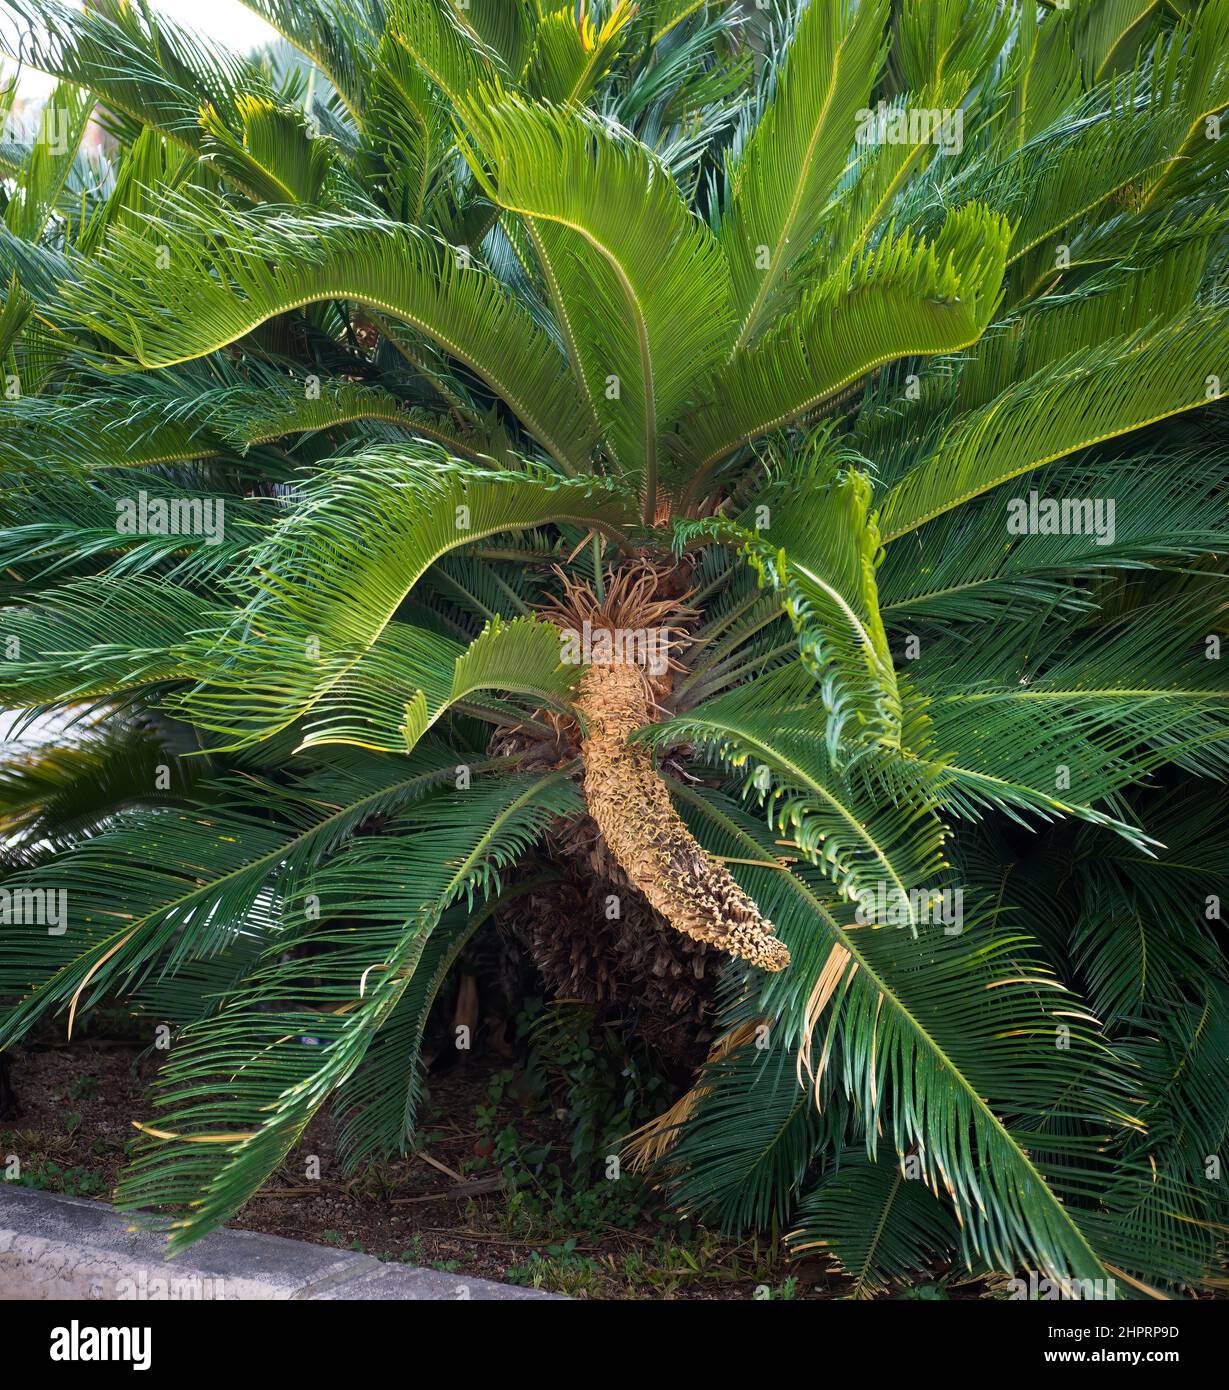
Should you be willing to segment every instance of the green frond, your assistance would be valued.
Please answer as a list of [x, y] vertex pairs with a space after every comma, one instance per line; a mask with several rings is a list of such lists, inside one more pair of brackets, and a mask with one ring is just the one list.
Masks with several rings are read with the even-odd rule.
[[[982, 75], [1001, 51], [1010, 31], [1012, 16], [991, 0], [903, 0], [894, 13], [894, 35], [890, 66], [902, 89], [920, 92], [956, 72], [968, 84]], [[934, 103], [946, 107], [950, 102]]]
[[203, 356], [238, 340], [269, 319], [305, 305], [331, 299], [354, 301], [411, 325], [479, 375], [499, 398], [506, 400], [533, 435], [571, 472], [586, 469], [591, 442], [565, 367], [544, 334], [488, 273], [471, 264], [465, 269], [453, 248], [402, 224], [323, 213], [257, 215], [237, 212], [203, 196], [171, 199], [164, 222], [152, 224], [145, 236], [119, 228], [98, 258], [85, 267], [83, 279], [63, 289], [68, 312], [118, 348], [123, 357], [146, 368], [167, 367]]
[[[185, 479], [118, 469], [77, 477], [35, 475], [23, 486], [13, 488], [0, 504], [0, 595], [12, 601], [30, 598], [50, 584], [92, 572], [119, 576], [144, 575], [189, 587], [208, 583], [235, 564], [242, 552], [260, 538], [272, 513], [239, 494], [218, 495], [185, 485]], [[209, 528], [181, 534], [172, 519], [194, 517], [214, 523]], [[151, 508], [165, 529], [162, 534], [123, 529], [149, 524]]]
[[646, 8], [651, 8], [652, 42], [657, 43], [690, 18], [706, 10], [713, 0], [650, 0]]
[[[1118, 1251], [1094, 1249], [1084, 1231], [1080, 1183], [1071, 1177], [1071, 1161], [1096, 1166], [1093, 1144], [1047, 1137], [1029, 1125], [1056, 1114], [1089, 1115], [1103, 1105], [1099, 1123], [1125, 1104], [1126, 1087], [1113, 1076], [1106, 1047], [1072, 998], [1047, 975], [1025, 938], [1007, 933], [989, 936], [983, 924], [955, 936], [930, 927], [921, 942], [900, 929], [845, 925], [825, 906], [829, 900], [819, 870], [754, 868], [738, 861], [772, 857], [771, 839], [726, 799], [691, 791], [678, 793], [693, 830], [709, 850], [731, 856], [731, 871], [773, 923], [795, 959], [791, 970], [769, 978], [758, 1006], [786, 1033], [781, 1045], [804, 1048], [798, 1072], [822, 1080], [830, 1066], [855, 1102], [874, 1158], [882, 1122], [898, 1156], [914, 1154], [927, 1185], [960, 1213], [963, 1249], [1008, 1270], [1020, 1264], [1060, 1277], [1110, 1279], [1104, 1262]], [[808, 991], [826, 966], [828, 988], [814, 999]], [[817, 963], [801, 983], [790, 978], [803, 960]], [[1070, 1028], [1070, 1050], [1053, 1046], [1059, 1028]], [[790, 1012], [778, 1015], [782, 990], [793, 996]], [[890, 1119], [884, 1103], [891, 1087]]]
[[846, 0], [816, 0], [800, 12], [783, 60], [773, 74], [773, 93], [729, 172], [730, 194], [718, 233], [730, 263], [737, 330], [734, 353], [750, 346], [781, 305], [781, 296], [790, 270], [813, 238], [851, 152], [860, 109], [865, 109], [886, 51], [884, 31], [889, 9], [886, 0], [868, 0], [856, 5]]
[[[424, 1073], [421, 1052], [429, 1014], [448, 973], [480, 926], [488, 919], [497, 904], [489, 902], [475, 912], [460, 906], [447, 911], [430, 935], [406, 989], [371, 1042], [362, 1064], [339, 1090], [335, 1110], [339, 1125], [338, 1141], [346, 1171], [352, 1171], [368, 1158], [386, 1158], [405, 1153], [415, 1134], [415, 1124], [422, 1097]], [[504, 892], [498, 902], [504, 903], [521, 891], [521, 885]]]
[[757, 796], [791, 853], [821, 867], [845, 897], [854, 898], [887, 883], [895, 897], [908, 905], [909, 921], [916, 931], [916, 904], [909, 896], [940, 871], [943, 828], [926, 808], [908, 804], [896, 805], [832, 764], [824, 737], [813, 719], [814, 686], [807, 671], [797, 663], [761, 677], [660, 724], [647, 727], [636, 736], [659, 748], [684, 741], [696, 744], [745, 777], [744, 795]]
[[[1135, 456], [1064, 462], [1038, 471], [1024, 488], [990, 491], [977, 503], [946, 512], [889, 547], [877, 577], [881, 611], [889, 625], [905, 629], [914, 622], [988, 621], [1019, 613], [1024, 605], [1089, 610], [1096, 604], [1092, 581], [1102, 571], [1143, 568], [1225, 550], [1224, 459], [1188, 453], [1145, 453]], [[1094, 526], [1063, 535], [1009, 534], [1009, 490], [1026, 504], [1031, 493], [1083, 514], [1085, 499], [1102, 499], [1102, 520], [1106, 523], [1105, 499], [1114, 501], [1114, 532]]]
[[[913, 91], [904, 91], [883, 107], [867, 114], [891, 131], [896, 123], [907, 138], [861, 145], [841, 188], [827, 211], [816, 242], [799, 267], [803, 283], [853, 263], [885, 233], [896, 210], [897, 199], [912, 182], [921, 178], [942, 148], [931, 125], [916, 122], [910, 131], [910, 111], [942, 112], [958, 110], [974, 79], [970, 72], [957, 68]], [[929, 21], [931, 6], [925, 10]]]
[[1123, 260], [1087, 277], [1066, 293], [1059, 292], [1033, 302], [987, 332], [974, 349], [964, 355], [955, 385], [955, 403], [966, 412], [988, 404], [1016, 383], [1083, 351], [1137, 334], [1142, 335], [1188, 316], [1195, 304], [1219, 219], [1205, 216], [1172, 221], [1124, 250]]
[[[989, 644], [933, 643], [913, 665], [914, 678], [927, 701], [934, 745], [943, 750], [949, 795], [995, 804], [996, 788], [1033, 788], [1040, 809], [1073, 810], [1096, 822], [1091, 806], [1171, 761], [1199, 775], [1228, 777], [1229, 692], [1201, 636], [1174, 627], [1167, 605], [1102, 626], [1066, 651], [1028, 655], [1023, 632], [997, 652]], [[1202, 617], [1209, 630], [1225, 607], [1225, 594], [1215, 591], [1188, 598], [1193, 620]]]
[[465, 110], [466, 127], [477, 147], [470, 157], [475, 174], [493, 199], [507, 210], [563, 230], [557, 250], [579, 269], [560, 284], [564, 310], [579, 331], [582, 363], [590, 391], [627, 475], [643, 483], [646, 522], [655, 515], [658, 439], [688, 402], [694, 380], [720, 359], [729, 324], [725, 259], [715, 238], [687, 206], [665, 169], [641, 146], [582, 113], [478, 93]]
[[702, 564], [697, 574], [721, 574], [725, 581], [706, 609], [704, 620], [693, 631], [681, 660], [686, 672], [677, 683], [671, 699], [671, 707], [681, 711], [724, 689], [796, 659], [798, 647], [778, 597], [771, 592], [760, 591], [754, 577], [723, 547], [707, 547], [703, 558], [718, 557], [737, 570]]
[[[295, 890], [300, 878], [369, 817], [396, 809], [455, 779], [456, 754], [435, 749], [400, 762], [356, 761], [284, 788], [260, 778], [237, 778], [218, 788], [218, 797], [206, 808], [129, 811], [107, 829], [58, 857], [55, 892], [63, 892], [69, 918], [61, 935], [24, 933], [0, 939], [0, 993], [19, 998], [0, 1024], [0, 1043], [5, 1045], [24, 1034], [38, 1019], [68, 1007], [69, 1023], [112, 990], [128, 991], [140, 985], [155, 968], [165, 971], [221, 948], [239, 930], [275, 931], [285, 910], [283, 899]], [[45, 881], [36, 870], [5, 880], [10, 893], [37, 888]]]
[[[419, 968], [430, 935], [451, 903], [497, 889], [499, 869], [513, 862], [539, 837], [553, 816], [576, 810], [578, 793], [557, 773], [541, 779], [500, 779], [467, 792], [438, 795], [390, 822], [383, 837], [356, 842], [313, 876], [311, 889], [319, 898], [325, 921], [303, 923], [303, 900], [290, 904], [291, 922], [244, 982], [216, 1013], [184, 1029], [159, 1076], [153, 1099], [155, 1113], [116, 1192], [121, 1205], [131, 1208], [189, 1206], [170, 1226], [170, 1250], [177, 1253], [223, 1222], [256, 1191], [297, 1140], [316, 1110], [358, 1067], [374, 1034], [389, 1018]], [[288, 957], [289, 947], [310, 942], [332, 946], [327, 956]], [[358, 932], [329, 921], [337, 912], [362, 925]], [[214, 1078], [215, 1085], [201, 1085], [205, 1073]]]
[[1158, 913], [1111, 872], [1099, 873], [1091, 866], [1082, 876], [1083, 910], [1071, 939], [1072, 964], [1085, 981], [1090, 1004], [1108, 1024], [1138, 1012], [1168, 1021], [1185, 1013], [1192, 979], [1204, 977], [1224, 981], [1225, 967], [1212, 937], [1195, 912]]
[[530, 697], [531, 707], [552, 706], [567, 712], [569, 694], [582, 668], [562, 661], [560, 631], [553, 625], [528, 616], [503, 623], [497, 615], [468, 647], [401, 623], [391, 623], [356, 665], [322, 699], [306, 722], [301, 749], [327, 743], [349, 743], [386, 751], [409, 752], [450, 708], [480, 690], [494, 690]]
[[16, 187], [9, 199], [4, 216], [5, 223], [15, 235], [33, 241], [39, 239], [58, 202], [77, 161], [81, 139], [94, 107], [92, 95], [62, 83], [50, 96], [40, 115], [40, 125], [28, 158], [15, 174]]
[[391, 26], [382, 33], [373, 55], [368, 97], [363, 116], [364, 162], [383, 190], [385, 205], [403, 220], [419, 226], [429, 223], [437, 194], [455, 147], [446, 109], [411, 53], [397, 41]]
[[407, 403], [380, 386], [341, 377], [300, 376], [271, 373], [260, 375], [251, 383], [220, 390], [201, 403], [210, 428], [240, 451], [291, 436], [325, 432], [331, 439], [336, 431], [359, 422], [378, 422], [400, 432], [442, 445], [451, 453], [479, 463], [510, 462], [510, 448], [507, 435], [496, 419], [462, 427], [454, 417]]
[[758, 1046], [752, 1042], [704, 1068], [696, 1084], [697, 1102], [661, 1166], [661, 1179], [672, 1202], [684, 1210], [698, 1210], [727, 1230], [738, 1234], [788, 1220], [817, 1153], [839, 1139], [844, 1113], [838, 1103], [821, 1112], [796, 1078], [793, 1057], [781, 1045]]
[[1161, 844], [1148, 856], [1089, 827], [1082, 827], [1072, 847], [1070, 873], [1080, 906], [1068, 939], [1072, 965], [1084, 981], [1093, 1006], [1110, 1024], [1182, 1017], [1190, 1004], [1213, 1012], [1224, 1008], [1223, 988], [1215, 998], [1204, 992], [1218, 982], [1224, 983], [1227, 968], [1217, 944], [1214, 914], [1229, 893], [1229, 837], [1211, 797], [1182, 790], [1165, 796], [1147, 809], [1147, 829]]
[[123, 151], [114, 170], [114, 184], [104, 203], [83, 227], [77, 240], [78, 249], [86, 256], [93, 254], [103, 242], [109, 228], [121, 225], [141, 225], [142, 217], [152, 213], [159, 199], [166, 191], [182, 187], [196, 167], [195, 151], [186, 149], [152, 126], [145, 126]]
[[132, 5], [123, 0], [101, 0], [80, 11], [59, 0], [6, 0], [17, 22], [10, 57], [93, 93], [107, 111], [109, 122], [131, 138], [144, 126], [158, 128], [186, 149], [198, 151], [201, 139], [198, 117], [202, 106], [211, 105], [229, 117], [237, 117], [237, 100], [244, 94], [273, 98], [276, 94], [253, 63], [159, 16], [156, 20], [147, 7]]
[[10, 281], [3, 304], [0, 308], [0, 360], [8, 358], [26, 326], [34, 307], [34, 301], [22, 291], [15, 278]]
[[879, 519], [885, 543], [890, 543], [928, 521], [1001, 484], [1084, 448], [1128, 433], [1165, 418], [1206, 404], [1216, 392], [1209, 384], [1210, 366], [1229, 353], [1229, 309], [1208, 306], [1149, 334], [1134, 334], [1102, 343], [1018, 381], [987, 405], [955, 418], [885, 498]]
[[875, 575], [881, 549], [873, 517], [868, 515], [871, 491], [868, 479], [852, 469], [819, 485], [803, 486], [784, 481], [761, 492], [740, 523], [719, 519], [677, 527], [677, 545], [709, 537], [737, 547], [755, 569], [762, 587], [776, 593], [797, 634], [800, 656], [817, 683], [826, 717], [828, 754], [836, 762], [846, 739], [853, 747], [866, 742], [899, 746], [902, 734], [902, 711], [894, 667], [879, 612]]
[[1021, 6], [1014, 41], [1004, 60], [997, 89], [1003, 105], [997, 120], [996, 145], [1007, 155], [1020, 150], [1029, 140], [1058, 120], [1076, 104], [1084, 90], [1073, 40], [1073, 26], [1071, 13], [1048, 12], [1043, 14], [1038, 6]]
[[380, 32], [384, 20], [383, 7], [378, 0], [282, 0], [240, 0], [244, 5], [262, 18], [315, 65], [338, 93], [356, 119], [361, 114], [368, 89], [368, 48]]
[[450, 10], [457, 23], [496, 57], [509, 74], [516, 78], [523, 73], [529, 60], [535, 35], [541, 28], [539, 0], [435, 0], [442, 8]]
[[[509, 76], [503, 58], [480, 38], [474, 27], [465, 23], [460, 12], [450, 0], [388, 0], [386, 32], [411, 58], [421, 72], [453, 108], [459, 108], [467, 95], [485, 85], [499, 85], [501, 75]], [[511, 0], [512, 5], [519, 6], [522, 0]]]
[[90, 385], [47, 395], [25, 395], [0, 405], [0, 420], [6, 425], [0, 440], [0, 467], [18, 474], [33, 463], [64, 473], [79, 469], [137, 468], [220, 456], [226, 444], [210, 431], [203, 413], [194, 409], [196, 402], [176, 393], [179, 411], [169, 404], [165, 390], [153, 392], [143, 399], [119, 389], [103, 390]]
[[714, 467], [742, 445], [812, 411], [883, 364], [897, 358], [953, 352], [973, 344], [983, 332], [997, 304], [1010, 231], [1005, 220], [972, 203], [949, 214], [938, 237], [929, 243], [906, 232], [864, 253], [853, 265], [803, 292], [797, 308], [780, 319], [748, 350], [714, 375], [705, 400], [689, 420], [680, 446], [690, 478], [691, 495], [698, 496]]
[[958, 1229], [952, 1214], [919, 1177], [906, 1178], [901, 1163], [882, 1155], [872, 1162], [863, 1151], [855, 1150], [842, 1154], [817, 1187], [802, 1200], [796, 1214], [796, 1225], [786, 1238], [794, 1256], [818, 1252], [832, 1256], [853, 1282], [847, 1296], [853, 1299], [870, 1299], [885, 1293], [898, 1279], [925, 1272], [936, 1258], [949, 1256], [958, 1245]]
[[11, 709], [97, 697], [138, 685], [175, 680], [190, 674], [190, 668], [172, 652], [207, 620], [211, 605], [197, 594], [169, 583], [137, 577], [100, 576], [73, 581], [44, 593], [31, 605], [4, 609], [5, 638], [0, 645], [0, 703]]
[[631, 0], [618, 0], [598, 28], [589, 10], [578, 11], [571, 5], [561, 5], [544, 13], [535, 33], [533, 51], [524, 76], [524, 88], [537, 99], [557, 104], [583, 103], [594, 87], [609, 70], [625, 44], [632, 40], [637, 7]]
[[[1123, 1148], [1132, 1159], [1155, 1162], [1162, 1177], [1154, 1192], [1114, 1194], [1128, 1211], [1141, 1209], [1147, 1223], [1142, 1236], [1156, 1247], [1173, 1249], [1190, 1263], [1180, 1274], [1191, 1283], [1198, 1283], [1217, 1258], [1218, 1231], [1229, 1217], [1229, 1206], [1215, 1181], [1209, 1181], [1212, 1157], [1221, 1153], [1229, 1130], [1229, 1108], [1222, 1079], [1229, 1059], [1229, 994], [1221, 969], [1191, 990], [1196, 996], [1165, 1007], [1162, 1015], [1150, 1010], [1139, 1023], [1139, 1031], [1123, 1044], [1139, 1064], [1143, 1090], [1150, 1100], [1140, 1116], [1147, 1129]], [[1194, 1248], [1173, 1240], [1172, 1229], [1175, 1210]]]
[[222, 734], [236, 746], [263, 739], [307, 712], [357, 668], [429, 564], [451, 550], [496, 534], [567, 520], [618, 536], [629, 505], [623, 494], [594, 482], [561, 480], [541, 472], [516, 473], [474, 469], [423, 451], [390, 448], [343, 458], [306, 484], [304, 504], [291, 513], [252, 555], [249, 570], [234, 585], [246, 606], [191, 644], [187, 658], [207, 679], [183, 698], [182, 707], [194, 723]]
[[326, 191], [335, 162], [330, 141], [310, 127], [301, 110], [263, 97], [240, 96], [236, 102], [240, 125], [233, 128], [213, 106], [206, 106], [199, 117], [204, 134], [201, 143], [202, 159], [232, 181], [252, 191], [259, 201], [276, 204], [327, 205], [331, 200]]
[[133, 807], [181, 801], [190, 793], [203, 765], [176, 765], [177, 785], [163, 785], [159, 770], [169, 768], [175, 754], [153, 730], [135, 727], [92, 737], [20, 747], [0, 768], [0, 830], [8, 853], [52, 847], [60, 851], [97, 831], [112, 817]]

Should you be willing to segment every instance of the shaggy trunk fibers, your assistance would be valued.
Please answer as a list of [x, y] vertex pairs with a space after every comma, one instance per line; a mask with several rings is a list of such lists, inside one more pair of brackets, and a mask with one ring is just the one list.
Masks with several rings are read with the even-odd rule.
[[[539, 974], [556, 998], [591, 1003], [600, 1022], [616, 1021], [650, 1045], [660, 1061], [678, 1065], [677, 1078], [682, 1084], [703, 1061], [712, 1040], [710, 1015], [724, 957], [715, 950], [674, 930], [629, 882], [609, 852], [591, 817], [587, 816], [553, 836], [549, 861], [561, 879], [512, 900], [500, 919], [527, 947]], [[619, 898], [618, 917], [608, 915], [611, 894]], [[574, 837], [589, 842], [590, 849], [572, 848]]]
[[651, 721], [648, 680], [639, 667], [623, 664], [593, 664], [582, 675], [575, 703], [589, 730], [583, 744], [585, 801], [613, 856], [650, 904], [677, 930], [772, 972], [789, 964], [789, 952], [722, 863], [710, 857], [695, 840], [674, 809], [666, 787], [654, 768], [650, 748], [626, 742], [633, 732]]

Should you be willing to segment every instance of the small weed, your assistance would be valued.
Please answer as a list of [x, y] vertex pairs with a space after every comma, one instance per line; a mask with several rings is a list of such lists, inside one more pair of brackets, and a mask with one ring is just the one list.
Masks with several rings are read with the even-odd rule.
[[65, 1166], [51, 1160], [40, 1160], [32, 1163], [24, 1169], [14, 1185], [31, 1189], [77, 1197], [87, 1197], [102, 1193], [106, 1189], [103, 1180], [97, 1176], [78, 1166]]
[[100, 1087], [97, 1077], [87, 1074], [83, 1074], [75, 1079], [70, 1086], [68, 1092], [68, 1100], [75, 1102], [90, 1099], [98, 1094]]

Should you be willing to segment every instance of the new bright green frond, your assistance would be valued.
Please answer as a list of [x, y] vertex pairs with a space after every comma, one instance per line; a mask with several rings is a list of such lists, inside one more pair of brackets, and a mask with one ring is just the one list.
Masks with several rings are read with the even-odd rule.
[[741, 445], [806, 415], [874, 369], [895, 358], [953, 352], [977, 342], [997, 304], [1009, 236], [1007, 221], [974, 203], [949, 214], [937, 239], [929, 244], [908, 234], [883, 240], [877, 248], [802, 294], [796, 309], [777, 320], [756, 345], [717, 372], [684, 437], [692, 496], [712, 470]]
[[859, 110], [867, 107], [884, 53], [883, 30], [889, 7], [885, 0], [818, 0], [801, 10], [782, 63], [773, 73], [774, 89], [763, 113], [729, 173], [729, 204], [720, 227], [734, 282], [733, 300], [738, 324], [735, 353], [747, 348], [788, 301], [784, 292], [789, 272], [814, 235], [853, 146]]
[[[492, 198], [510, 211], [565, 229], [560, 254], [577, 262], [581, 273], [561, 285], [564, 307], [589, 351], [582, 354], [591, 393], [628, 475], [643, 482], [646, 522], [655, 517], [659, 437], [675, 420], [694, 385], [719, 360], [729, 328], [727, 270], [721, 248], [705, 224], [688, 209], [665, 169], [643, 146], [580, 114], [508, 99], [496, 101], [489, 92], [474, 95], [465, 120], [477, 147], [470, 162]], [[493, 164], [493, 177], [485, 175], [484, 162]]]

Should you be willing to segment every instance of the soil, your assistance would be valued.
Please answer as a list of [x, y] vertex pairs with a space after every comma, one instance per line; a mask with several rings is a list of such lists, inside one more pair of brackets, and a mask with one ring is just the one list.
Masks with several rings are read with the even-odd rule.
[[[821, 1261], [792, 1262], [763, 1240], [728, 1242], [695, 1225], [681, 1227], [654, 1202], [619, 1227], [592, 1221], [581, 1231], [528, 1225], [486, 1156], [492, 1125], [480, 1126], [477, 1110], [489, 1106], [490, 1077], [509, 1062], [478, 1056], [431, 1080], [418, 1154], [369, 1167], [352, 1178], [339, 1172], [330, 1119], [318, 1117], [300, 1145], [230, 1226], [362, 1250], [380, 1258], [542, 1287], [576, 1297], [668, 1299], [839, 1298], [843, 1280], [826, 1272]], [[12, 1079], [22, 1113], [0, 1124], [0, 1176], [16, 1155], [26, 1185], [106, 1200], [117, 1179], [136, 1120], [149, 1118], [145, 1091], [157, 1064], [136, 1042], [89, 1038], [64, 1045], [44, 1043], [12, 1053]], [[550, 1114], [518, 1108], [515, 1087], [509, 1087], [495, 1126], [514, 1122], [525, 1143], [549, 1146], [565, 1164], [570, 1142], [567, 1127]]]

